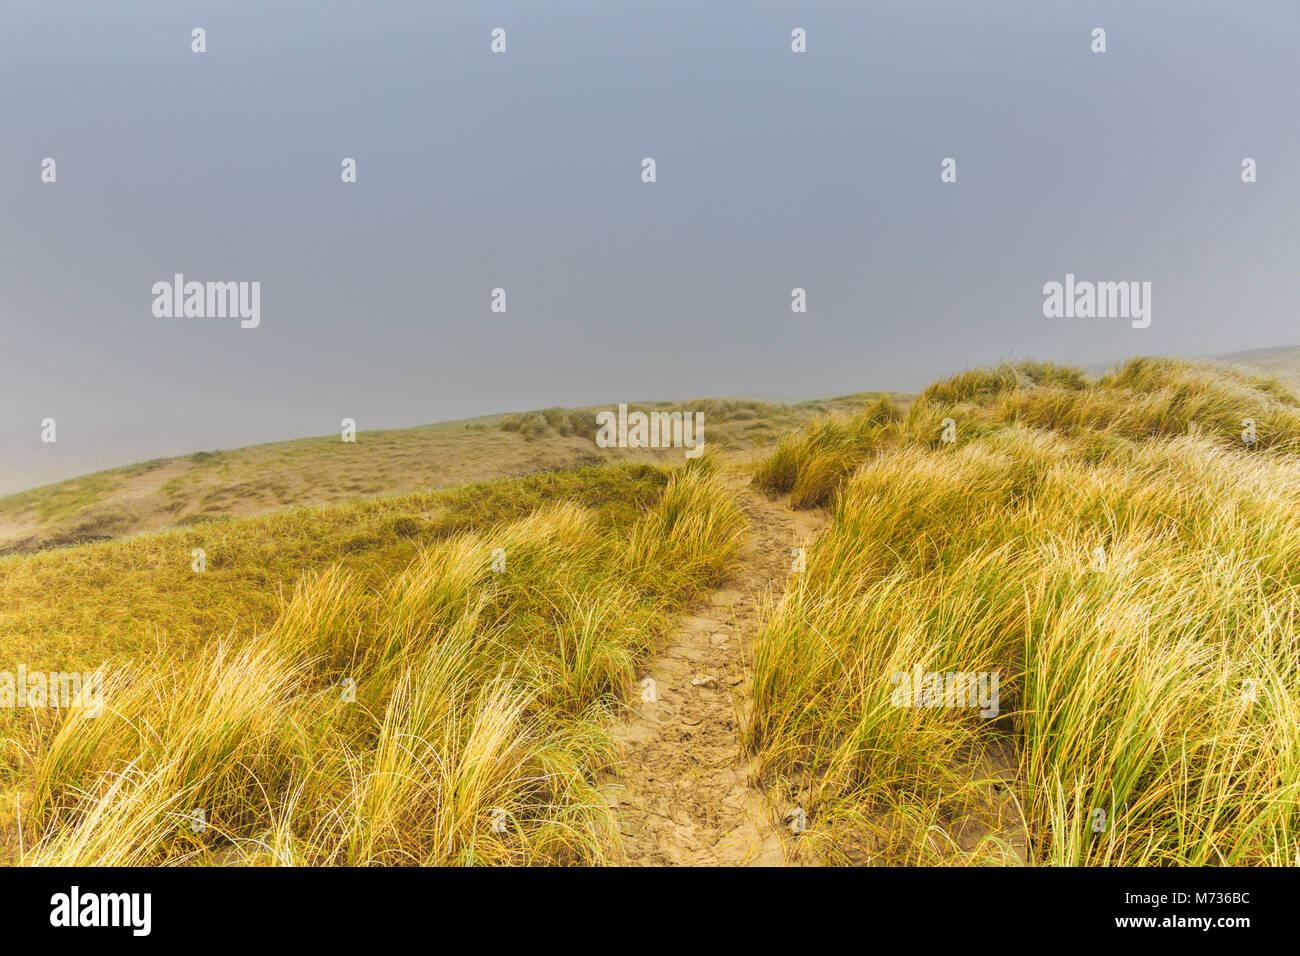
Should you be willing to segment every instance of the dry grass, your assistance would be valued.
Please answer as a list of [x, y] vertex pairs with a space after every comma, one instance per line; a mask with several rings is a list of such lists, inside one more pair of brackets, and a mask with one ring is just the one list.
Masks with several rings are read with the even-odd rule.
[[[907, 410], [882, 397], [823, 407], [829, 417], [785, 434], [755, 467], [755, 482], [801, 507], [830, 506], [833, 519], [767, 615], [753, 657], [752, 709], [743, 734], [766, 782], [797, 797], [809, 820], [799, 846], [823, 862], [1004, 863], [1115, 865], [1300, 864], [1300, 402], [1274, 381], [1185, 363], [1137, 359], [1094, 381], [1073, 369], [1035, 363], [972, 371], [929, 387]], [[722, 580], [742, 539], [742, 517], [717, 474], [716, 450], [674, 471], [624, 464], [207, 523], [136, 538], [0, 559], [0, 642], [33, 668], [87, 669], [107, 663], [107, 712], [95, 718], [78, 709], [0, 714], [9, 747], [0, 774], [0, 842], [29, 864], [283, 863], [312, 865], [598, 863], [612, 858], [616, 837], [594, 777], [614, 760], [609, 727], [632, 688], [635, 667], [694, 594]], [[985, 718], [970, 706], [899, 706], [894, 678], [916, 671], [998, 674], [998, 716]], [[46, 502], [61, 515], [99, 487], [93, 482]], [[724, 412], [736, 428], [771, 425], [739, 402]], [[208, 572], [189, 570], [194, 547], [208, 551]], [[549, 432], [573, 421], [542, 413]]]
[[[1015, 754], [1009, 789], [1032, 862], [1065, 865], [1300, 864], [1300, 639], [1295, 635], [1300, 603], [1300, 403], [1270, 383], [1166, 361], [1137, 361], [1093, 384], [1059, 370], [1033, 383], [1040, 366], [969, 374], [927, 390], [895, 435], [862, 445], [855, 472], [832, 490], [833, 520], [769, 617], [758, 644], [749, 741], [770, 780], [808, 794], [806, 845], [826, 861], [868, 858], [883, 862], [1002, 861], [1010, 858], [1004, 839], [959, 848], [955, 831], [995, 803], [984, 754]], [[970, 707], [898, 707], [890, 679], [919, 665], [923, 671], [998, 672], [1001, 716], [984, 720]], [[820, 469], [812, 441], [778, 464], [789, 488]], [[943, 417], [957, 420], [957, 443], [936, 441]], [[1257, 421], [1258, 442], [1241, 441], [1242, 418]], [[769, 461], [758, 473], [768, 483], [777, 466]]]
[[[741, 514], [707, 467], [692, 465], [666, 479], [656, 469], [624, 467], [556, 477], [570, 499], [532, 508], [522, 517], [403, 544], [378, 544], [369, 556], [385, 555], [383, 577], [346, 563], [316, 561], [279, 599], [279, 610], [263, 628], [242, 627], [202, 643], [177, 635], [135, 662], [111, 665], [103, 715], [60, 710], [53, 725], [23, 727], [21, 756], [11, 768], [12, 793], [21, 798], [21, 862], [29, 864], [125, 865], [194, 862], [364, 865], [600, 862], [612, 852], [614, 836], [605, 802], [594, 788], [595, 773], [612, 759], [608, 725], [632, 687], [633, 667], [696, 591], [712, 582], [734, 552], [741, 533]], [[33, 565], [74, 564], [95, 549], [73, 549], [4, 562], [10, 584]], [[225, 532], [257, 553], [280, 517], [230, 522]], [[303, 516], [327, 534], [315, 557], [331, 553], [333, 520], [363, 522], [361, 505]], [[142, 547], [130, 542], [94, 546], [101, 555]], [[638, 508], [634, 496], [648, 488], [654, 500]], [[594, 510], [579, 503], [584, 493], [600, 503]], [[259, 606], [245, 596], [230, 599], [246, 608]], [[267, 579], [259, 601], [275, 591]]]
[[[669, 466], [682, 462], [681, 449], [603, 449], [595, 446], [595, 408], [552, 408], [537, 412], [472, 419], [408, 429], [357, 432], [355, 443], [343, 443], [338, 434], [231, 450], [205, 452], [142, 463], [0, 497], [0, 556], [195, 525], [215, 520], [447, 488], [593, 464], [635, 462]], [[743, 454], [771, 443], [779, 432], [831, 411], [851, 411], [875, 399], [870, 393], [789, 405], [737, 399], [703, 399], [686, 403], [649, 402], [637, 405], [646, 409], [703, 411], [706, 437], [709, 446]]]

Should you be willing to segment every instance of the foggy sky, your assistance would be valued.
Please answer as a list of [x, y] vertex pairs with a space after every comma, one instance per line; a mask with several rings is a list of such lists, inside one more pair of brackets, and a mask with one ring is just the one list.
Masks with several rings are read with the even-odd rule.
[[[0, 493], [147, 458], [335, 432], [345, 416], [365, 431], [544, 406], [747, 394], [800, 397], [875, 389], [916, 390], [937, 376], [1006, 358], [1037, 357], [1093, 366], [1138, 353], [1201, 355], [1300, 342], [1294, 305], [1300, 164], [1300, 4], [1277, 2], [755, 2], [342, 3], [6, 0], [0, 12], [0, 399]], [[1082, 279], [1150, 281], [1152, 325], [1136, 330], [1125, 320], [1044, 318], [1042, 287], [1069, 272]], [[261, 282], [261, 326], [242, 330], [237, 319], [155, 318], [150, 287], [178, 272], [193, 280]], [[790, 313], [791, 288], [807, 289], [808, 313]], [[508, 53], [490, 53], [490, 30], [506, 28]], [[43, 418], [58, 420], [58, 444], [40, 443]], [[342, 158], [357, 159], [358, 183], [340, 183]], [[939, 182], [942, 158], [957, 159], [957, 183]], [[1241, 183], [1242, 158], [1256, 158], [1259, 182]], [[208, 53], [191, 53], [191, 28], [206, 29]], [[492, 288], [507, 289], [507, 313], [489, 311]], [[790, 52], [792, 28], [807, 30], [808, 53]], [[1108, 52], [1090, 52], [1092, 28], [1106, 28]], [[641, 182], [642, 157], [657, 160], [657, 183]], [[57, 160], [57, 183], [40, 182], [43, 158]]]

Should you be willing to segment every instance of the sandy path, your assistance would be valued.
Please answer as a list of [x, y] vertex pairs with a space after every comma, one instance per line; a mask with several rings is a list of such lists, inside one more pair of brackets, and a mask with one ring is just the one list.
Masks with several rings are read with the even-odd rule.
[[762, 795], [751, 786], [750, 769], [740, 747], [738, 724], [749, 681], [747, 663], [756, 634], [760, 602], [766, 593], [780, 595], [790, 570], [792, 549], [807, 544], [826, 519], [822, 512], [795, 512], [735, 478], [734, 492], [750, 523], [749, 534], [727, 586], [706, 596], [681, 622], [656, 655], [641, 666], [638, 681], [653, 680], [654, 694], [644, 693], [616, 734], [626, 756], [614, 774], [606, 775], [603, 787], [622, 833], [625, 862], [630, 865], [781, 865], [786, 861], [782, 840]]

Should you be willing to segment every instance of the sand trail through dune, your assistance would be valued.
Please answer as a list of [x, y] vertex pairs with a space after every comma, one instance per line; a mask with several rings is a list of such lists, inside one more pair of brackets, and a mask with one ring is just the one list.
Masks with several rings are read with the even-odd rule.
[[760, 603], [766, 594], [780, 596], [792, 567], [792, 549], [807, 545], [826, 519], [822, 512], [795, 512], [736, 478], [733, 487], [750, 525], [747, 539], [726, 586], [704, 596], [638, 673], [642, 693], [616, 734], [626, 757], [602, 782], [621, 832], [625, 864], [634, 865], [783, 865], [786, 857], [778, 822], [752, 780], [750, 765], [741, 750], [738, 728], [750, 678], [748, 663], [757, 632]]

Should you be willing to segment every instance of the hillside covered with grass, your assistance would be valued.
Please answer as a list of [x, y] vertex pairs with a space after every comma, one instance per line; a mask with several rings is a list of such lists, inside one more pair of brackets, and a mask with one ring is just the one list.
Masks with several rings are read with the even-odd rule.
[[[340, 434], [153, 460], [88, 475], [0, 497], [0, 555], [107, 540], [238, 517], [431, 490], [597, 464], [628, 462], [666, 464], [681, 456], [670, 450], [596, 447], [595, 408], [555, 408], [395, 430], [357, 432], [354, 442], [342, 442]], [[830, 413], [849, 412], [876, 398], [872, 393], [788, 404], [745, 399], [704, 399], [686, 403], [646, 402], [634, 406], [646, 410], [703, 412], [706, 442], [716, 450], [743, 455], [771, 444], [784, 431]]]
[[[1135, 359], [1102, 376], [1036, 362], [973, 370], [933, 384], [910, 403], [879, 394], [801, 408], [763, 443], [728, 443], [691, 462], [606, 460], [460, 485], [278, 508], [0, 557], [0, 669], [103, 670], [105, 707], [0, 708], [0, 859], [25, 864], [599, 864], [619, 861], [626, 834], [601, 779], [629, 758], [622, 718], [640, 707], [635, 733], [654, 736], [637, 787], [681, 792], [725, 752], [720, 786], [699, 792], [741, 802], [760, 793], [785, 858], [802, 863], [1081, 865], [1297, 865], [1300, 847], [1300, 400], [1274, 379], [1182, 361]], [[555, 411], [496, 422], [479, 437], [592, 447], [573, 416]], [[735, 647], [734, 667], [679, 643], [672, 668], [651, 665], [682, 619], [702, 647]], [[713, 413], [741, 430], [771, 411], [738, 401]], [[663, 678], [665, 699], [640, 698], [640, 679], [652, 670]], [[712, 724], [679, 708], [686, 699], [714, 701]], [[952, 692], [952, 675], [980, 675], [979, 695]], [[758, 592], [745, 577], [763, 566], [776, 591]], [[701, 805], [695, 820], [737, 807]]]
[[[9, 853], [27, 864], [123, 865], [186, 862], [320, 864], [599, 862], [614, 850], [607, 809], [595, 791], [595, 774], [612, 759], [610, 718], [632, 689], [633, 666], [698, 590], [717, 583], [742, 534], [742, 519], [706, 457], [669, 475], [649, 465], [593, 468], [436, 494], [235, 520], [213, 527], [66, 549], [0, 561], [0, 587], [12, 612], [0, 626], [4, 644], [35, 667], [105, 668], [105, 710], [6, 710], [2, 833]], [[195, 544], [212, 554], [213, 568], [196, 573], [189, 560]]]
[[[1026, 861], [1057, 865], [1297, 864], [1300, 851], [1300, 401], [1271, 380], [1165, 360], [1135, 360], [1093, 382], [1071, 369], [1029, 363], [967, 373], [929, 387], [905, 416], [882, 406], [787, 436], [758, 469], [756, 482], [803, 505], [829, 504], [833, 519], [769, 616], [759, 637], [748, 741], [772, 787], [801, 793], [809, 819], [805, 845], [822, 860], [903, 863]], [[895, 675], [996, 672], [1001, 702], [994, 717], [967, 706], [931, 706], [928, 696], [899, 704]]]

